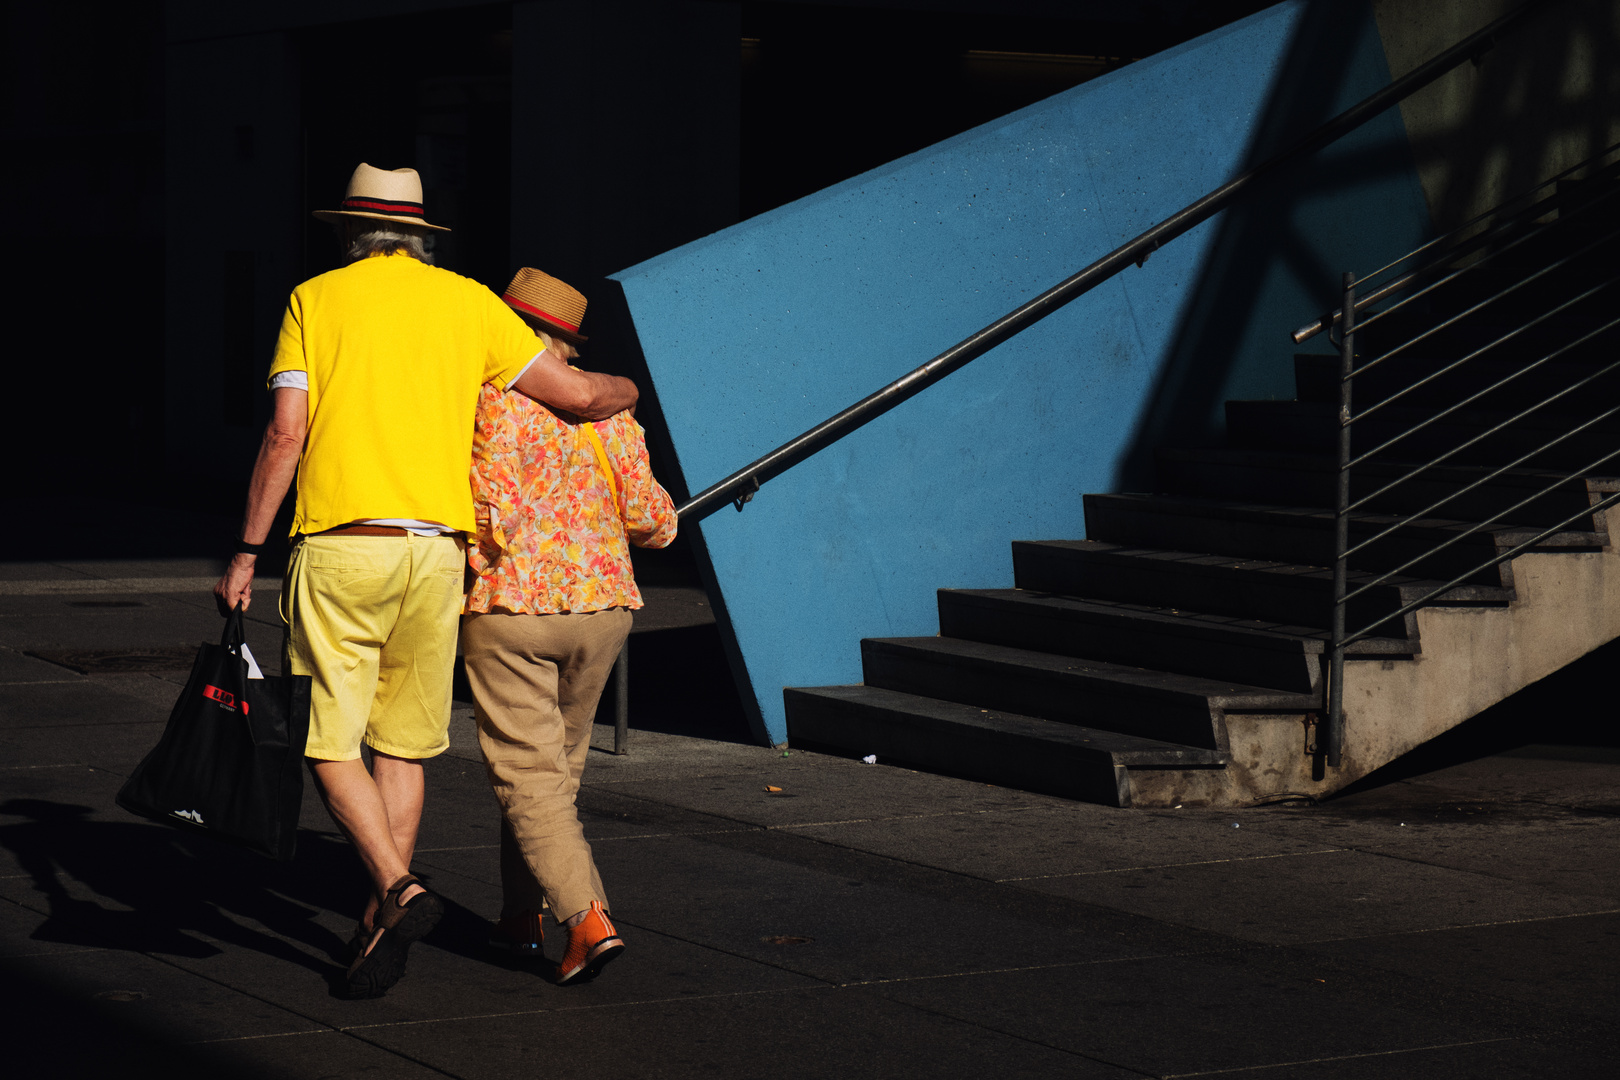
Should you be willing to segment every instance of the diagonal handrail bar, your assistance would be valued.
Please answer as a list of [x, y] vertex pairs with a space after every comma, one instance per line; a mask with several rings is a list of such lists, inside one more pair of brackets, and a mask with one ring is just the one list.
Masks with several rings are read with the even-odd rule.
[[[1410, 293], [1397, 302], [1358, 321], [1359, 328], [1363, 330], [1389, 317], [1451, 282], [1476, 271], [1535, 237], [1535, 230], [1526, 230], [1508, 243], [1487, 252], [1477, 262], [1455, 267]], [[1428, 273], [1455, 263], [1458, 259], [1479, 249], [1471, 242], [1443, 253], [1441, 257], [1391, 283], [1391, 288], [1375, 291], [1380, 296], [1404, 288], [1425, 277]], [[1523, 215], [1485, 233], [1478, 238], [1481, 247], [1503, 235], [1510, 235], [1521, 228], [1525, 220], [1533, 221], [1532, 212], [1540, 209], [1545, 204], [1538, 204]], [[1580, 212], [1590, 208], [1582, 206]]]
[[[1483, 530], [1519, 509], [1546, 495], [1574, 479], [1592, 474], [1593, 470], [1620, 455], [1620, 447], [1595, 459], [1580, 469], [1565, 476], [1484, 520], [1457, 532], [1451, 537], [1395, 568], [1347, 593], [1344, 599], [1345, 604], [1361, 593], [1403, 573], [1420, 562]], [[1422, 519], [1414, 515], [1379, 535], [1384, 537], [1399, 527]], [[1372, 538], [1345, 552], [1345, 559], [1378, 538]]]
[[731, 501], [739, 510], [764, 483], [887, 412], [1134, 264], [1141, 265], [1154, 251], [1212, 217], [1278, 168], [1333, 142], [1465, 62], [1485, 54], [1503, 32], [1553, 5], [1529, 0], [1300, 138], [1293, 145], [1217, 188], [1098, 260], [894, 381], [700, 492], [676, 509], [680, 519], [699, 519]]
[[[1366, 418], [1435, 380], [1460, 368], [1490, 351], [1587, 299], [1620, 280], [1620, 275], [1607, 279], [1583, 293], [1560, 304], [1519, 327], [1481, 346], [1470, 353], [1355, 414], [1345, 422], [1352, 424]], [[1551, 356], [1525, 366], [1502, 379], [1487, 390], [1493, 390], [1549, 361]], [[1515, 286], [1503, 290], [1464, 314], [1472, 314], [1481, 306], [1497, 300], [1514, 290]], [[1352, 373], [1352, 377], [1377, 363], [1394, 355], [1397, 350], [1392, 351]], [[1457, 319], [1448, 319], [1441, 326], [1453, 325]], [[1521, 284], [1534, 280], [1539, 274], [1525, 280]]]
[[[1341, 468], [1346, 470], [1365, 461], [1416, 432], [1424, 429], [1494, 390], [1493, 386], [1480, 391], [1409, 428], [1377, 447], [1352, 459]], [[1618, 361], [1598, 372], [1588, 376], [1497, 425], [1491, 429], [1436, 459], [1436, 463], [1447, 459], [1459, 451], [1473, 445], [1482, 439], [1521, 419], [1597, 378], [1620, 365]], [[1544, 363], [1577, 347], [1620, 324], [1620, 318], [1616, 318], [1564, 346], [1536, 363]], [[1348, 426], [1349, 420], [1343, 422]]]
[[[1620, 404], [1610, 408], [1542, 445], [1526, 452], [1519, 457], [1445, 496], [1421, 510], [1409, 513], [1379, 533], [1346, 550], [1346, 558], [1358, 552], [1364, 547], [1391, 534], [1411, 521], [1423, 520], [1443, 506], [1459, 497], [1477, 489], [1539, 455], [1620, 413]], [[1348, 506], [1345, 513], [1353, 513], [1371, 499], [1394, 488], [1398, 484], [1392, 484]], [[1401, 477], [1402, 481], [1423, 473], [1436, 466], [1439, 462], [1429, 462]], [[1530, 501], [1547, 494], [1559, 485], [1555, 484], [1536, 493]], [[1505, 512], [1511, 512], [1527, 504], [1522, 502]], [[1574, 477], [1566, 477], [1562, 483]]]
[[[1433, 259], [1366, 293], [1358, 293], [1356, 307], [1358, 312], [1409, 285], [1427, 271], [1465, 255], [1527, 220], [1532, 220], [1547, 212], [1548, 204], [1557, 204], [1556, 192], [1518, 211], [1512, 218], [1501, 219], [1489, 229], [1443, 250]], [[1618, 141], [1597, 154], [1530, 188], [1443, 234], [1358, 279], [1358, 284], [1363, 284], [1437, 246], [1442, 245], [1489, 219], [1499, 216], [1503, 208], [1566, 179], [1620, 149]], [[1342, 317], [1342, 309], [1334, 309], [1292, 332], [1291, 337], [1297, 345], [1338, 325]], [[1612, 169], [1620, 166], [1619, 160], [1602, 168]]]
[[[1381, 364], [1409, 348], [1454, 325], [1522, 287], [1560, 268], [1620, 233], [1617, 228], [1577, 252], [1571, 253], [1436, 325], [1378, 357], [1363, 364], [1350, 372], [1347, 378], [1353, 378]], [[1419, 290], [1399, 303], [1366, 319], [1358, 322], [1358, 330], [1364, 330], [1386, 316], [1476, 267], [1469, 267], [1456, 272]], [[1501, 250], [1506, 251], [1532, 237], [1528, 235]]]
[[1396, 611], [1379, 617], [1375, 622], [1360, 630], [1343, 637], [1337, 644], [1341, 648], [1370, 635], [1375, 630], [1389, 620], [1396, 619], [1427, 605], [1437, 597], [1465, 583], [1472, 577], [1490, 567], [1508, 561], [1583, 517], [1595, 515], [1620, 501], [1620, 492], [1616, 492], [1558, 523], [1456, 577], [1432, 590], [1419, 599], [1409, 602]]
[[[1379, 489], [1347, 504], [1345, 508], [1346, 513], [1354, 512], [1374, 499], [1379, 498], [1430, 469], [1443, 463], [1457, 453], [1492, 435], [1518, 418], [1514, 418], [1461, 444], [1453, 450], [1434, 459], [1420, 467], [1397, 477]], [[1518, 459], [1512, 464], [1503, 468], [1513, 468], [1543, 450], [1548, 449], [1585, 429], [1590, 422], [1559, 436], [1544, 446]], [[1470, 485], [1443, 500], [1437, 506], [1472, 489], [1475, 485]]]

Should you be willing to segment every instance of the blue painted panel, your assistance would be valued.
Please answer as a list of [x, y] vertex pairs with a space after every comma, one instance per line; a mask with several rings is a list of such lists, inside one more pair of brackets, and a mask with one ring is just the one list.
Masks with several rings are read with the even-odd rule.
[[[1348, 40], [1312, 22], [1327, 5], [1287, 3], [613, 276], [622, 284], [689, 489], [696, 492], [928, 359], [1226, 180], [1250, 161], [1388, 81], [1382, 51], [1368, 14], [1354, 4]], [[859, 638], [936, 634], [935, 589], [1011, 585], [1011, 540], [1084, 536], [1081, 493], [1116, 489], [1148, 438], [1192, 427], [1213, 438], [1223, 396], [1292, 397], [1289, 329], [1322, 309], [1338, 272], [1407, 250], [1421, 240], [1428, 222], [1397, 115], [1356, 137], [1380, 164], [1349, 174], [1316, 169], [1292, 196], [1262, 203], [1276, 214], [1212, 220], [923, 394], [768, 484], [741, 515], [725, 509], [701, 523], [702, 537], [755, 695], [763, 739], [785, 740], [782, 687], [860, 682]], [[1222, 333], [1215, 363], [1197, 367], [1200, 334]], [[1232, 300], [1233, 266], [1254, 277]], [[1349, 210], [1361, 215], [1353, 225], [1326, 221]]]

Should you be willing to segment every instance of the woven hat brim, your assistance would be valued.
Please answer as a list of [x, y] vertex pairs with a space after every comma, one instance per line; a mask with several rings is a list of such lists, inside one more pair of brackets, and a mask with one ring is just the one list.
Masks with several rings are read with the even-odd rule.
[[558, 337], [574, 345], [582, 345], [588, 342], [588, 337], [530, 312], [511, 307], [515, 313], [533, 327], [540, 329], [553, 336]]
[[418, 218], [400, 215], [391, 215], [365, 211], [321, 210], [312, 212], [312, 216], [327, 222], [338, 222], [341, 218], [352, 217], [395, 222], [445, 232], [452, 231], [447, 227], [434, 225]]

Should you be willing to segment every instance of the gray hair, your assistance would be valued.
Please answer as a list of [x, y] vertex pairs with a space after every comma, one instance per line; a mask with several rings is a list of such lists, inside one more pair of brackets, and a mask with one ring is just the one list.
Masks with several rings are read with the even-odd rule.
[[343, 242], [346, 258], [352, 262], [375, 255], [391, 254], [397, 252], [406, 254], [428, 265], [433, 265], [433, 256], [428, 252], [424, 231], [409, 225], [364, 218], [348, 218], [345, 223]]

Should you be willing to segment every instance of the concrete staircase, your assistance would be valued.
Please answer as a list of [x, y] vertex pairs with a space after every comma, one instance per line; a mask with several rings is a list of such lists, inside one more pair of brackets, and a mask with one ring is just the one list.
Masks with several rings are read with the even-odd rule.
[[[1498, 522], [1433, 553], [1435, 546], [1620, 445], [1620, 419], [1600, 423], [1445, 506], [1446, 517], [1417, 521], [1351, 559], [1351, 585], [1423, 555], [1407, 572], [1352, 601], [1347, 620], [1353, 628], [1392, 616], [1349, 651], [1345, 676], [1345, 743], [1341, 767], [1326, 769], [1316, 735], [1324, 704], [1323, 656], [1331, 617], [1338, 357], [1296, 356], [1296, 401], [1228, 402], [1226, 447], [1159, 451], [1157, 493], [1085, 496], [1087, 539], [1015, 542], [1013, 589], [939, 591], [939, 637], [863, 640], [863, 685], [785, 690], [790, 739], [983, 780], [1121, 806], [1249, 805], [1292, 796], [1329, 794], [1620, 634], [1620, 552], [1610, 540], [1620, 509], [1601, 510], [1448, 592], [1440, 602], [1394, 618], [1400, 606], [1619, 490], [1620, 480], [1600, 475], [1567, 480]], [[1620, 377], [1608, 375], [1403, 485], [1352, 517], [1352, 544], [1485, 474], [1620, 401]], [[1367, 493], [1620, 357], [1612, 331], [1472, 402], [1400, 443], [1400, 458], [1376, 460], [1354, 473], [1354, 498]], [[1397, 364], [1356, 384], [1357, 412], [1476, 348], [1498, 326], [1511, 329], [1610, 274], [1618, 244], [1610, 242], [1480, 317], [1434, 333]], [[1616, 289], [1528, 331], [1457, 372], [1438, 377], [1356, 427], [1357, 449], [1378, 444], [1612, 317]], [[1389, 320], [1360, 345], [1369, 357], [1497, 290], [1502, 279], [1588, 243], [1616, 221], [1613, 214], [1539, 224], [1532, 240], [1415, 315]]]

